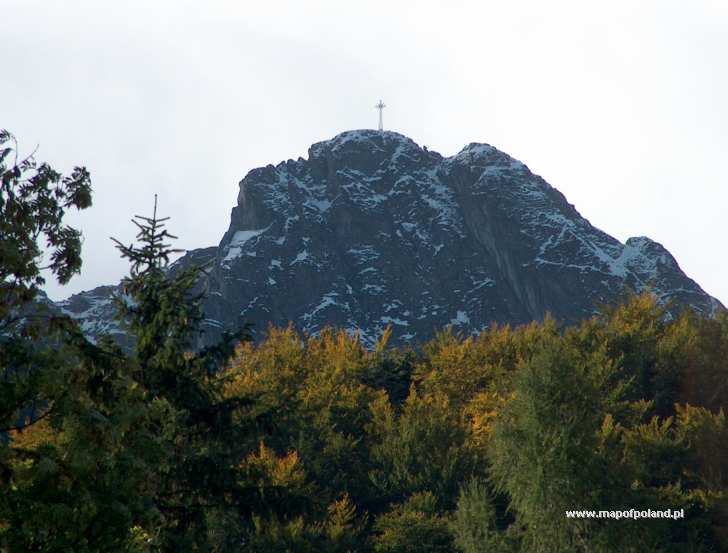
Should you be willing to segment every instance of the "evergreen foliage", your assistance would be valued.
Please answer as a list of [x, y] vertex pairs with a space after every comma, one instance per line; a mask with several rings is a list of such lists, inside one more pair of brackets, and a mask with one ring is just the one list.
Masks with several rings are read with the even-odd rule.
[[[54, 277], [64, 282], [80, 268], [80, 235], [62, 223], [66, 209], [90, 205], [88, 174], [79, 168], [69, 179], [31, 161], [3, 165], [0, 212], [0, 476], [0, 551], [159, 552], [459, 552], [728, 552], [728, 433], [724, 412], [728, 403], [728, 314], [705, 320], [689, 312], [670, 320], [652, 296], [637, 296], [573, 327], [563, 328], [550, 318], [517, 328], [495, 325], [475, 337], [461, 338], [446, 329], [418, 350], [388, 348], [388, 332], [371, 352], [347, 332], [325, 328], [317, 336], [300, 336], [293, 328], [271, 329], [257, 345], [241, 333], [212, 348], [198, 349], [202, 266], [169, 272], [172, 238], [157, 215], [136, 218], [137, 244], [116, 244], [131, 266], [118, 302], [119, 316], [134, 340], [134, 352], [126, 355], [109, 337], [90, 344], [72, 320], [50, 315], [32, 302], [40, 285], [40, 236], [47, 235]], [[668, 510], [684, 510], [685, 518], [629, 520], [568, 518], [565, 511]], [[3, 149], [0, 160], [9, 160], [14, 150]], [[5, 132], [0, 143], [13, 142]]]
[[447, 553], [453, 551], [453, 538], [449, 528], [448, 520], [439, 514], [437, 498], [429, 491], [414, 493], [405, 503], [393, 507], [390, 511], [383, 514], [375, 521], [374, 528], [376, 535], [374, 539], [374, 553]]
[[129, 530], [139, 523], [150, 525], [156, 516], [147, 496], [152, 435], [146, 433], [141, 421], [145, 420], [142, 398], [129, 377], [124, 357], [116, 346], [106, 339], [95, 345], [87, 342], [73, 322], [64, 317], [52, 316], [42, 303], [32, 303], [43, 283], [40, 239], [44, 237], [50, 260], [46, 267], [59, 282], [65, 282], [81, 268], [80, 233], [64, 224], [63, 217], [69, 208], [85, 209], [91, 204], [89, 172], [79, 167], [65, 178], [45, 163], [38, 165], [31, 156], [19, 162], [14, 139], [8, 132], [0, 132], [0, 174], [0, 404], [0, 452], [0, 551], [93, 551], [130, 549]]
[[494, 553], [512, 551], [516, 550], [516, 543], [504, 532], [498, 531], [496, 510], [485, 481], [479, 478], [472, 478], [464, 483], [460, 492], [452, 523], [452, 531], [456, 546], [464, 553]]

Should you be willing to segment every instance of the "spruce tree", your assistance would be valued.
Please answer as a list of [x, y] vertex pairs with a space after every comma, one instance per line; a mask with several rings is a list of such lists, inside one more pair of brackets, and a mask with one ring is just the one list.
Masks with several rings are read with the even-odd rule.
[[[66, 178], [46, 164], [37, 164], [32, 155], [19, 161], [14, 137], [0, 131], [0, 551], [65, 551], [88, 552], [137, 550], [131, 536], [144, 526], [153, 527], [156, 516], [149, 503], [151, 452], [146, 413], [137, 389], [129, 377], [129, 365], [119, 349], [107, 339], [91, 345], [83, 336], [74, 321], [53, 311], [37, 300], [43, 278], [40, 272], [46, 267], [57, 281], [64, 284], [81, 269], [81, 234], [63, 222], [67, 209], [84, 209], [92, 204], [89, 173], [79, 166]], [[49, 261], [43, 268], [43, 248]]]
[[[117, 248], [130, 263], [130, 275], [122, 280], [122, 294], [117, 299], [120, 317], [135, 341], [134, 359], [137, 367], [135, 378], [144, 390], [149, 404], [167, 414], [161, 437], [166, 456], [158, 475], [160, 486], [157, 505], [165, 520], [158, 542], [162, 551], [201, 551], [224, 550], [225, 544], [233, 546], [247, 524], [252, 525], [251, 513], [257, 503], [258, 491], [240, 479], [237, 467], [249, 452], [250, 443], [246, 438], [256, 421], [246, 415], [249, 398], [224, 398], [218, 373], [221, 361], [227, 357], [236, 339], [246, 338], [245, 329], [237, 336], [229, 336], [219, 347], [195, 350], [195, 341], [200, 335], [202, 293], [194, 291], [205, 268], [196, 266], [185, 268], [172, 274], [167, 270], [171, 256], [179, 251], [171, 247], [168, 240], [176, 238], [165, 229], [166, 218], [158, 218], [156, 198], [152, 217], [136, 216], [133, 222], [138, 227], [137, 244], [124, 245], [116, 239]], [[216, 518], [234, 518], [238, 523], [221, 536]]]
[[464, 553], [502, 553], [515, 550], [507, 540], [508, 536], [504, 533], [498, 531], [496, 524], [496, 510], [491, 498], [485, 481], [479, 478], [472, 478], [464, 483], [461, 489], [451, 526], [456, 546]]

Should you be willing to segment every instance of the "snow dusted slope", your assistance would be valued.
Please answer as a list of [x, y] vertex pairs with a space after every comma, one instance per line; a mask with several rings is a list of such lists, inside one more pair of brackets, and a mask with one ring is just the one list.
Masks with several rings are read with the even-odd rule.
[[[123, 326], [116, 318], [117, 311], [113, 297], [121, 295], [121, 286], [107, 285], [72, 295], [68, 299], [54, 303], [56, 309], [61, 313], [76, 319], [85, 335], [94, 342], [99, 335], [105, 334], [111, 336], [123, 347], [130, 347], [132, 343]], [[196, 249], [189, 251], [181, 258], [169, 266], [169, 272], [173, 275], [175, 271], [192, 264], [203, 266], [214, 258], [217, 252], [217, 247]]]
[[113, 296], [119, 289], [115, 286], [101, 286], [89, 291], [74, 295], [65, 300], [55, 303], [62, 313], [78, 320], [82, 331], [88, 336], [94, 338], [100, 334], [108, 334], [119, 338], [125, 334], [114, 317], [116, 311], [113, 302]]
[[[616, 301], [627, 291], [653, 290], [662, 301], [674, 300], [678, 305], [689, 305], [701, 313], [711, 314], [720, 304], [682, 273], [674, 259], [662, 246], [646, 238], [632, 238], [624, 244], [590, 225], [556, 190], [520, 162], [486, 144], [470, 144], [456, 155], [445, 159], [397, 133], [365, 130], [346, 132], [311, 147], [307, 158], [251, 170], [240, 184], [237, 206], [232, 209], [231, 223], [217, 249], [195, 250], [180, 262], [214, 258], [207, 280], [205, 343], [213, 340], [224, 329], [232, 330], [248, 320], [260, 336], [269, 324], [284, 326], [291, 320], [298, 329], [314, 334], [328, 324], [360, 332], [364, 342], [371, 345], [388, 325], [392, 325], [394, 343], [423, 341], [445, 325], [452, 325], [467, 334], [479, 331], [492, 322], [524, 323], [551, 313], [558, 319], [570, 323], [593, 314], [599, 304]], [[103, 299], [79, 313], [96, 313], [105, 320]]]
[[270, 322], [280, 326], [292, 321], [298, 329], [313, 333], [330, 324], [360, 332], [365, 343], [372, 343], [387, 325], [393, 325], [395, 342], [427, 340], [436, 330], [450, 323], [466, 333], [476, 332], [494, 321], [520, 323], [542, 318], [547, 311], [568, 323], [593, 314], [597, 305], [619, 299], [627, 288], [636, 291], [652, 290], [662, 299], [690, 305], [702, 313], [711, 313], [718, 304], [683, 274], [668, 251], [646, 238], [632, 238], [625, 245], [589, 224], [560, 193], [520, 162], [486, 144], [471, 144], [449, 159], [422, 148], [400, 133], [363, 130], [346, 132], [310, 147], [308, 158], [252, 170], [241, 182], [237, 208], [233, 209], [230, 228], [221, 241], [209, 283], [212, 293], [207, 305], [208, 316], [221, 328], [234, 328], [243, 321], [252, 321], [260, 333]]

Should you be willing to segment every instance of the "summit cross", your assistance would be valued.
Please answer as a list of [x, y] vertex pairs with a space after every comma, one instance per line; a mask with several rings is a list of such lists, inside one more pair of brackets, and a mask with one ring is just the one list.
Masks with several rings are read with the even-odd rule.
[[381, 98], [379, 102], [375, 107], [379, 110], [379, 131], [383, 131], [383, 109], [387, 106], [382, 102]]

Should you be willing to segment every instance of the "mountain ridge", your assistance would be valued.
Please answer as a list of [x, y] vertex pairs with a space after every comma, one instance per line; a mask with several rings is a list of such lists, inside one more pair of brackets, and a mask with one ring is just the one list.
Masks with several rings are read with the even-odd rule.
[[[408, 137], [391, 131], [353, 130], [310, 145], [308, 156], [252, 169], [240, 182], [237, 203], [232, 209], [230, 226], [217, 246], [190, 251], [171, 268], [195, 262], [210, 262], [204, 281], [209, 293], [205, 301], [204, 344], [213, 341], [225, 330], [234, 330], [244, 322], [253, 322], [260, 337], [269, 323], [284, 327], [291, 320], [299, 330], [314, 334], [330, 324], [360, 333], [363, 343], [372, 346], [387, 326], [393, 326], [393, 344], [422, 342], [447, 324], [469, 334], [478, 332], [493, 322], [519, 324], [542, 318], [547, 312], [568, 324], [595, 314], [597, 305], [615, 302], [627, 292], [653, 291], [660, 302], [690, 307], [707, 316], [722, 306], [682, 272], [676, 260], [662, 245], [645, 237], [630, 237], [624, 244], [589, 223], [563, 195], [521, 162], [490, 145], [472, 142], [449, 158], [421, 147]], [[90, 337], [102, 332], [123, 333], [108, 317], [104, 296], [114, 288], [74, 295], [56, 305], [79, 321]]]

